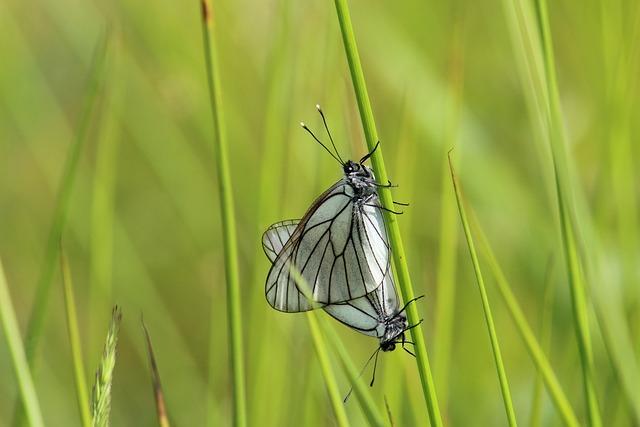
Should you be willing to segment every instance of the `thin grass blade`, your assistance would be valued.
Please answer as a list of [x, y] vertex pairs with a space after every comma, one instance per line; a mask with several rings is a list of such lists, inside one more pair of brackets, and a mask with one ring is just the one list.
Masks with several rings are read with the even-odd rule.
[[593, 373], [593, 360], [588, 315], [588, 304], [586, 291], [576, 239], [577, 227], [572, 199], [570, 193], [570, 174], [567, 157], [565, 136], [555, 71], [555, 66], [550, 27], [548, 20], [547, 4], [545, 0], [536, 0], [537, 15], [543, 53], [546, 82], [547, 99], [548, 103], [546, 109], [548, 125], [549, 139], [553, 160], [555, 184], [564, 254], [568, 274], [574, 321], [578, 344], [582, 370], [584, 391], [589, 425], [598, 427], [602, 425], [595, 388]]
[[566, 395], [563, 390], [551, 365], [526, 318], [522, 309], [511, 289], [510, 285], [504, 273], [482, 228], [471, 210], [472, 223], [478, 237], [481, 249], [496, 281], [499, 293], [503, 299], [518, 331], [525, 343], [527, 350], [544, 382], [552, 400], [566, 426], [578, 427], [579, 423]]
[[[553, 312], [553, 305], [555, 298], [555, 287], [553, 284], [553, 258], [550, 258], [547, 267], [547, 271], [545, 275], [545, 288], [542, 309], [542, 318], [540, 335], [541, 339], [542, 350], [548, 354], [551, 343]], [[542, 375], [538, 374], [535, 381], [532, 399], [529, 426], [534, 427], [542, 425], [542, 411], [543, 395], [544, 379]]]
[[462, 39], [462, 24], [457, 23], [454, 30], [451, 50], [448, 113], [442, 150], [441, 175], [439, 245], [436, 281], [437, 291], [437, 299], [434, 323], [434, 370], [439, 393], [440, 403], [446, 415], [448, 411], [449, 375], [454, 324], [454, 316], [456, 296], [456, 263], [458, 239], [458, 226], [456, 222], [455, 208], [455, 201], [450, 182], [446, 151], [455, 146], [458, 137], [462, 98], [464, 75]]
[[60, 247], [60, 261], [66, 313], [67, 327], [72, 356], [76, 389], [76, 395], [81, 422], [84, 427], [89, 427], [91, 423], [90, 403], [85, 376], [85, 366], [84, 366], [76, 308], [71, 275], [67, 259], [62, 247]]
[[461, 191], [457, 182], [450, 156], [449, 157], [449, 165], [457, 203], [464, 232], [467, 242], [470, 255], [477, 281], [486, 322], [489, 334], [503, 399], [508, 421], [510, 426], [516, 426], [517, 424], [507, 377], [503, 362], [496, 331], [482, 274], [477, 254], [475, 248], [461, 194]]
[[40, 427], [44, 425], [39, 403], [22, 343], [18, 324], [13, 306], [10, 297], [9, 291], [1, 259], [0, 262], [0, 319], [13, 365], [13, 368], [16, 375], [22, 401], [24, 404], [26, 416], [31, 426]]
[[104, 34], [98, 42], [94, 51], [92, 67], [89, 76], [89, 84], [77, 131], [69, 151], [64, 167], [55, 205], [52, 222], [45, 248], [44, 263], [39, 276], [34, 303], [26, 333], [26, 352], [29, 365], [33, 368], [35, 355], [44, 324], [52, 280], [58, 253], [59, 244], [67, 219], [73, 185], [76, 178], [80, 156], [88, 139], [88, 135], [94, 112], [104, 79], [108, 44], [108, 34]]
[[326, 322], [322, 322], [323, 329], [333, 349], [338, 355], [344, 371], [347, 376], [367, 420], [369, 425], [379, 427], [385, 426], [384, 418], [376, 405], [368, 387], [363, 383], [359, 372], [345, 348], [334, 328]]
[[170, 427], [170, 424], [166, 407], [162, 385], [160, 379], [159, 371], [155, 357], [151, 340], [148, 330], [144, 321], [144, 319], [141, 319], [141, 324], [145, 337], [149, 359], [154, 399], [156, 406], [156, 411], [158, 418], [158, 425], [161, 427]]
[[345, 427], [350, 426], [346, 413], [342, 398], [334, 374], [329, 357], [326, 343], [320, 329], [316, 313], [309, 310], [306, 314], [315, 349], [321, 368], [329, 397], [336, 419], [337, 424], [341, 427]]
[[[201, 5], [204, 51], [206, 66], [208, 89], [210, 100], [214, 133], [213, 145], [215, 156], [215, 163], [218, 180], [225, 260], [225, 269], [227, 288], [227, 304], [229, 345], [233, 386], [233, 417], [235, 426], [243, 427], [247, 424], [244, 364], [244, 354], [242, 336], [242, 325], [236, 232], [232, 185], [228, 162], [226, 133], [224, 127], [223, 109], [217, 53], [214, 32], [213, 8], [210, 0], [202, 0]], [[217, 354], [210, 342], [210, 371], [216, 362], [214, 358]], [[213, 425], [217, 424], [210, 410], [208, 424]], [[212, 329], [217, 325], [211, 325]], [[211, 389], [215, 386], [210, 384]]]

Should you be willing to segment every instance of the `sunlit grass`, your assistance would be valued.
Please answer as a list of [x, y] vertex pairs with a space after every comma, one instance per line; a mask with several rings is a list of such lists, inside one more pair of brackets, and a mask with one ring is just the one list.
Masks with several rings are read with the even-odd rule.
[[[334, 2], [305, 3], [273, 0], [251, 3], [214, 2], [218, 84], [222, 91], [228, 172], [232, 178], [239, 296], [248, 425], [392, 425], [427, 425], [430, 412], [424, 404], [426, 371], [403, 351], [380, 354], [376, 383], [369, 387], [371, 365], [358, 381], [354, 381], [378, 341], [340, 325], [320, 311], [315, 313], [323, 340], [320, 360], [306, 315], [277, 313], [264, 301], [264, 279], [269, 266], [259, 246], [261, 231], [277, 220], [300, 217], [317, 194], [339, 178], [340, 170], [298, 129], [299, 120], [313, 122], [313, 104], [323, 105], [341, 153], [360, 156], [379, 138], [394, 198], [411, 204], [394, 221], [401, 231], [403, 256], [415, 295], [424, 294], [414, 318], [425, 317], [420, 332], [429, 351], [443, 426], [492, 425], [504, 418], [504, 407], [466, 245], [460, 230], [445, 153], [455, 145], [469, 218], [518, 421], [540, 425], [583, 425], [594, 411], [581, 387], [584, 382], [573, 310], [550, 141], [548, 109], [554, 95], [562, 108], [556, 124], [567, 130], [558, 164], [582, 277], [591, 346], [591, 378], [603, 425], [626, 426], [640, 423], [638, 252], [638, 132], [640, 9], [634, 1], [618, 0], [589, 7], [572, 0], [547, 3], [557, 88], [550, 87], [535, 0], [506, 0], [477, 7], [469, 1], [450, 3], [347, 1], [371, 110], [362, 109], [364, 90], [355, 91]], [[0, 337], [18, 344], [0, 346], [0, 412], [10, 423], [16, 401], [36, 402], [43, 425], [78, 425], [74, 354], [69, 344], [62, 287], [50, 286], [43, 310], [34, 305], [49, 267], [51, 284], [63, 284], [57, 270], [59, 237], [51, 240], [64, 203], [64, 247], [71, 261], [78, 333], [88, 369], [96, 368], [110, 309], [116, 302], [128, 314], [121, 327], [111, 397], [111, 425], [158, 424], [158, 413], [151, 390], [147, 347], [137, 319], [142, 312], [150, 329], [173, 425], [199, 425], [208, 417], [221, 426], [234, 424], [235, 381], [229, 323], [220, 192], [211, 141], [215, 143], [202, 42], [199, 1], [180, 9], [133, 2], [102, 3], [44, 2], [37, 5], [11, 0], [0, 2], [0, 58], [0, 251], [15, 319], [13, 331]], [[21, 335], [26, 345], [31, 314], [44, 312], [31, 386], [15, 357]], [[95, 74], [94, 45], [111, 28], [103, 76], [87, 128], [81, 130]], [[60, 200], [74, 148], [82, 132], [85, 136], [75, 164], [72, 190], [66, 202]], [[32, 406], [23, 415], [23, 425], [36, 418]], [[547, 285], [545, 276], [550, 255], [555, 267]], [[345, 405], [341, 402], [353, 382], [355, 391]]]

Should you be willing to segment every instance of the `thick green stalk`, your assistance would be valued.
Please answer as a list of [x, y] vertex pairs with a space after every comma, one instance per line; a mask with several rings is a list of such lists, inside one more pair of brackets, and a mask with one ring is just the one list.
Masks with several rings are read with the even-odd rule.
[[593, 365], [588, 318], [587, 299], [584, 281], [581, 269], [576, 238], [576, 228], [570, 192], [570, 175], [566, 158], [566, 146], [556, 77], [553, 51], [546, 0], [536, 0], [539, 29], [541, 35], [546, 81], [546, 87], [548, 104], [546, 110], [548, 122], [549, 136], [553, 160], [557, 199], [564, 252], [569, 281], [574, 320], [581, 362], [584, 389], [589, 425], [598, 427], [602, 425], [598, 405], [593, 376]]
[[536, 338], [527, 320], [521, 307], [512, 291], [509, 283], [497, 260], [493, 251], [482, 229], [472, 214], [472, 220], [480, 242], [480, 247], [484, 254], [495, 279], [500, 294], [504, 301], [518, 331], [524, 341], [530, 356], [543, 380], [551, 398], [566, 426], [576, 427], [580, 424], [545, 354], [541, 345]]
[[315, 351], [319, 361], [333, 410], [336, 417], [337, 424], [341, 427], [345, 427], [350, 426], [346, 413], [343, 401], [340, 395], [339, 389], [337, 385], [334, 373], [330, 362], [326, 344], [322, 335], [315, 312], [309, 311], [307, 314], [308, 323], [314, 344]]
[[27, 418], [31, 426], [38, 427], [44, 426], [39, 404], [24, 350], [21, 339], [18, 324], [13, 306], [10, 299], [10, 295], [1, 260], [0, 261], [0, 319], [11, 357], [19, 388], [22, 402], [23, 402]]
[[[378, 142], [378, 137], [371, 106], [369, 99], [348, 7], [347, 0], [335, 0], [335, 5], [355, 93], [366, 140], [369, 150], [373, 150]], [[417, 325], [411, 331], [412, 340], [415, 344], [416, 361], [420, 375], [423, 392], [432, 426], [437, 427], [441, 426], [442, 422], [426, 347], [421, 327], [417, 304], [410, 304], [407, 308], [407, 316], [410, 324]], [[410, 301], [415, 297], [396, 216], [386, 211], [385, 216], [393, 258], [393, 262], [398, 278], [398, 284], [404, 301]], [[380, 145], [371, 158], [374, 171], [379, 182], [384, 184], [388, 182], [382, 151], [383, 144]], [[393, 200], [389, 189], [381, 189], [380, 194], [382, 206], [389, 210], [393, 210]]]
[[449, 163], [455, 194], [460, 216], [470, 255], [476, 277], [488, 331], [490, 338], [495, 363], [498, 375], [505, 408], [508, 420], [510, 426], [516, 426], [517, 424], [505, 369], [503, 363], [497, 335], [482, 274], [466, 214], [461, 194], [454, 171], [450, 156]]
[[85, 374], [85, 368], [83, 360], [77, 316], [72, 281], [67, 259], [61, 247], [60, 250], [60, 259], [65, 305], [66, 317], [74, 370], [74, 375], [78, 405], [82, 426], [87, 427], [91, 425], [91, 418], [89, 404], [89, 396], [86, 383]]
[[[234, 425], [242, 427], [246, 425], [246, 411], [243, 344], [242, 339], [242, 326], [235, 218], [232, 186], [228, 163], [227, 145], [220, 88], [218, 65], [213, 23], [213, 12], [210, 0], [202, 0], [201, 4], [203, 36], [208, 88], [212, 112], [212, 118], [214, 130], [214, 139], [213, 146], [215, 155], [216, 169], [218, 180], [225, 260], [225, 271], [227, 287], [227, 316], [230, 356], [233, 387], [233, 413]], [[218, 355], [218, 350], [210, 342], [209, 369], [212, 370], [215, 363], [214, 356]], [[218, 425], [220, 420], [214, 420], [209, 417], [209, 425]], [[215, 385], [209, 384], [210, 389]]]

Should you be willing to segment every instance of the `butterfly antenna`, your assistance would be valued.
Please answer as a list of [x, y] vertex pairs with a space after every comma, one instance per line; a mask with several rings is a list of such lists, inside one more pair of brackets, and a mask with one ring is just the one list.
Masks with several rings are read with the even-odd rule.
[[379, 351], [377, 351], [375, 355], [374, 368], [373, 367], [372, 379], [370, 383], [370, 387], [372, 387], [374, 384], [375, 380], [375, 376], [377, 368], [378, 359]]
[[[360, 372], [358, 376], [355, 381], [358, 381], [361, 377], [366, 369], [368, 365], [371, 361], [379, 352], [381, 348], [379, 346], [369, 358]], [[345, 404], [353, 391], [353, 383], [352, 385], [349, 390], [349, 391], [343, 400]], [[376, 359], [377, 361], [377, 356]]]
[[374, 153], [378, 148], [380, 143], [378, 140], [374, 148], [367, 154], [360, 159], [359, 163], [361, 164], [368, 160]]
[[300, 124], [302, 128], [308, 132], [313, 138], [313, 139], [321, 145], [332, 157], [342, 165], [344, 165], [344, 163], [329, 150], [327, 146], [320, 141], [315, 135], [307, 126], [304, 122], [301, 122]]
[[340, 163], [344, 165], [344, 163], [336, 147], [333, 139], [328, 127], [327, 123], [326, 118], [319, 104], [315, 104], [318, 111], [321, 116], [325, 129], [328, 135], [334, 150], [340, 162]]

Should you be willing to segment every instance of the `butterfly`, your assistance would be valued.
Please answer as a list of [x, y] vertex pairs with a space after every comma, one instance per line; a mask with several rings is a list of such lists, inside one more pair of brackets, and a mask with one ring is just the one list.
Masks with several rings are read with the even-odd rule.
[[[322, 307], [325, 312], [340, 322], [359, 332], [379, 339], [379, 346], [369, 358], [363, 367], [362, 374], [375, 355], [373, 374], [370, 385], [374, 385], [379, 352], [387, 352], [395, 350], [397, 344], [401, 344], [405, 351], [415, 357], [414, 353], [406, 348], [404, 344], [414, 344], [405, 338], [405, 332], [418, 325], [422, 320], [414, 325], [409, 325], [405, 312], [406, 307], [411, 303], [422, 297], [420, 296], [409, 301], [400, 310], [399, 303], [392, 275], [390, 271], [385, 277], [382, 285], [372, 292], [352, 300], [326, 305]], [[272, 263], [276, 260], [279, 254], [300, 224], [300, 220], [287, 220], [271, 225], [263, 235], [262, 242], [264, 252]], [[352, 387], [344, 399], [345, 404], [353, 389]]]
[[[379, 349], [383, 351], [393, 351], [398, 343], [407, 343], [403, 334], [411, 328], [404, 312], [407, 305], [415, 299], [406, 304], [401, 310], [392, 275], [390, 271], [385, 277], [381, 286], [366, 295], [350, 300], [326, 305], [322, 307], [324, 311], [342, 323], [361, 333], [378, 338], [380, 342]], [[271, 225], [263, 235], [262, 242], [264, 252], [273, 264], [278, 256], [300, 224], [300, 220], [287, 220]]]
[[[317, 106], [335, 153], [328, 149], [305, 124], [300, 124], [342, 167], [344, 176], [318, 197], [300, 220], [292, 228], [290, 223], [285, 229], [290, 232], [288, 238], [282, 241], [282, 249], [272, 254], [274, 258], [265, 283], [265, 296], [270, 305], [277, 310], [287, 312], [299, 312], [356, 299], [365, 296], [382, 286], [390, 272], [390, 249], [382, 213], [385, 208], [381, 206], [377, 191], [378, 187], [389, 187], [377, 183], [373, 171], [364, 164], [378, 146], [358, 161], [343, 161], [335, 147], [322, 110]], [[273, 225], [267, 232], [277, 227], [279, 223]], [[302, 289], [302, 282], [309, 289]]]

